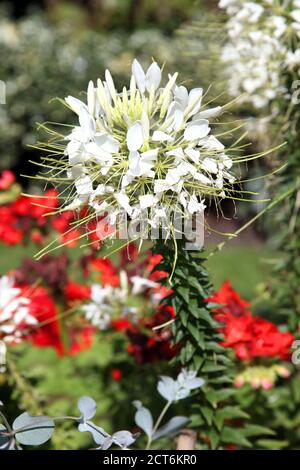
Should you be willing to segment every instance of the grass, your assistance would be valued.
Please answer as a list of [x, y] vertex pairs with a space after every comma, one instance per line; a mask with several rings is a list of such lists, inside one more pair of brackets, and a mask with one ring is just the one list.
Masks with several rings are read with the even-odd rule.
[[256, 294], [256, 290], [258, 285], [268, 280], [271, 273], [272, 266], [276, 259], [277, 253], [264, 246], [250, 245], [242, 245], [234, 246], [226, 245], [223, 249], [212, 256], [208, 259], [207, 266], [211, 275], [213, 284], [217, 289], [226, 279], [230, 280], [234, 288], [239, 292], [241, 296], [250, 300], [254, 298]]
[[[233, 245], [227, 244], [221, 251], [211, 256], [207, 262], [207, 266], [211, 275], [213, 284], [217, 289], [227, 278], [231, 281], [234, 288], [245, 298], [252, 299], [255, 295], [257, 285], [268, 280], [270, 273], [272, 264], [276, 258], [276, 253], [269, 248], [264, 246], [250, 245]], [[0, 274], [4, 274], [20, 266], [22, 259], [26, 257], [32, 257], [40, 249], [33, 245], [24, 246], [18, 245], [14, 247], [10, 247], [0, 244]]]

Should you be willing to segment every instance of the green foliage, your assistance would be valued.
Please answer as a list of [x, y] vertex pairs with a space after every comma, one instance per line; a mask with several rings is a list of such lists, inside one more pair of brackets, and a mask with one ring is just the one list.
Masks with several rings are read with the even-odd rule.
[[[185, 240], [177, 240], [178, 255], [172, 281], [173, 294], [167, 300], [169, 304], [170, 298], [176, 313], [176, 318], [173, 324], [174, 342], [180, 347], [176, 360], [186, 367], [194, 369], [206, 380], [206, 384], [197, 395], [193, 408], [195, 413], [192, 418], [192, 425], [200, 432], [200, 438], [204, 441], [208, 448], [214, 449], [223, 448], [228, 444], [235, 444], [240, 447], [251, 447], [251, 441], [255, 435], [265, 434], [264, 429], [251, 427], [243, 421], [248, 419], [248, 415], [238, 406], [236, 398], [236, 390], [231, 386], [233, 365], [226, 349], [219, 344], [222, 338], [218, 330], [219, 324], [215, 321], [211, 311], [214, 306], [205, 301], [211, 293], [211, 286], [208, 273], [204, 266], [205, 258], [202, 251], [190, 251], [185, 249]], [[160, 266], [163, 270], [171, 272], [174, 260], [174, 245], [172, 241], [157, 240], [153, 251], [164, 255]]]
[[[123, 31], [106, 31], [81, 28], [77, 30], [72, 23], [65, 21], [55, 26], [39, 14], [32, 14], [17, 21], [12, 20], [1, 7], [0, 28], [2, 32], [0, 36], [0, 43], [2, 54], [5, 58], [0, 65], [0, 77], [6, 84], [6, 105], [0, 106], [0, 145], [1, 159], [0, 168], [6, 168], [19, 163], [18, 173], [29, 174], [28, 157], [21, 159], [23, 153], [30, 150], [28, 146], [36, 144], [36, 124], [47, 122], [75, 124], [67, 107], [57, 104], [54, 98], [63, 98], [70, 94], [84, 97], [89, 79], [94, 80], [104, 75], [105, 68], [109, 68], [115, 78], [117, 87], [123, 85], [131, 73], [130, 69], [133, 58], [138, 57], [141, 62], [149, 63], [149, 58], [154, 57], [161, 64], [167, 62], [170, 73], [180, 68], [184, 81], [190, 72], [185, 66], [189, 61], [181, 56], [182, 45], [179, 39], [169, 37], [157, 29], [137, 30], [130, 33]], [[31, 173], [37, 173], [31, 167]], [[40, 140], [44, 137], [40, 134]]]

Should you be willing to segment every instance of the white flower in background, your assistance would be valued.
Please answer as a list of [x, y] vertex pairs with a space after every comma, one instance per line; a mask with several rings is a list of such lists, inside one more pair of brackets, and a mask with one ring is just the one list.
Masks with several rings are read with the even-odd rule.
[[30, 299], [20, 295], [22, 290], [14, 286], [14, 278], [7, 276], [0, 277], [0, 338], [7, 343], [19, 342], [21, 340], [22, 330], [23, 327], [29, 325], [37, 324], [37, 319], [30, 314]]
[[195, 389], [199, 388], [203, 386], [205, 382], [202, 378], [197, 377], [197, 373], [194, 371], [187, 371], [186, 369], [182, 369], [178, 376], [176, 380], [170, 377], [162, 375], [157, 387], [159, 394], [164, 397], [167, 401], [171, 402], [183, 399], [189, 396], [191, 391]]
[[300, 39], [300, 2], [296, 0], [277, 1], [273, 0], [257, 0], [253, 1], [237, 0], [222, 0], [218, 3], [220, 8], [225, 9], [228, 16], [227, 29], [229, 40], [223, 50], [222, 58], [227, 66], [227, 73], [229, 85], [229, 93], [233, 96], [240, 97], [240, 102], [250, 102], [256, 109], [265, 107], [278, 96], [289, 96], [283, 80], [284, 71], [291, 68], [300, 77], [300, 49], [296, 47]]
[[[136, 275], [128, 278], [126, 271], [120, 271], [120, 286], [115, 287], [110, 285], [104, 286], [97, 284], [92, 285], [91, 290], [90, 302], [82, 306], [86, 319], [92, 324], [102, 330], [106, 330], [117, 312], [119, 318], [130, 318], [131, 321], [136, 322], [138, 318], [138, 313], [137, 308], [131, 305], [130, 299], [142, 294], [149, 289], [155, 289], [159, 288], [160, 284], [149, 279]], [[154, 305], [158, 304], [161, 298], [151, 298]]]
[[84, 312], [87, 320], [91, 322], [91, 324], [97, 327], [101, 330], [107, 329], [110, 323], [113, 312], [114, 314], [114, 309], [110, 301], [111, 296], [114, 288], [110, 286], [104, 287], [97, 285], [92, 285], [91, 290], [91, 302], [87, 303], [88, 304], [81, 306]]
[[93, 82], [89, 82], [86, 103], [68, 95], [65, 101], [78, 118], [78, 123], [67, 137], [64, 160], [58, 159], [59, 173], [65, 164], [71, 189], [63, 209], [77, 208], [86, 203], [99, 215], [109, 212], [109, 222], [114, 224], [118, 217], [125, 213], [134, 221], [145, 220], [147, 228], [162, 226], [161, 214], [167, 211], [170, 219], [178, 209], [187, 219], [196, 213], [202, 213], [205, 208], [204, 199], [211, 196], [225, 196], [227, 187], [234, 182], [234, 176], [228, 170], [232, 164], [232, 160], [226, 153], [224, 145], [212, 134], [209, 120], [213, 120], [221, 114], [221, 107], [208, 108], [202, 104], [203, 91], [200, 87], [189, 90], [185, 87], [176, 83], [178, 74], [170, 75], [166, 84], [162, 85], [162, 71], [155, 61], [145, 72], [137, 60], [134, 59], [129, 89], [116, 90], [113, 79], [109, 71], [105, 71], [105, 81], [98, 79], [96, 87]]
[[1, 373], [5, 372], [6, 368], [5, 366], [6, 364], [6, 355], [7, 349], [6, 345], [4, 341], [0, 340], [0, 373]]

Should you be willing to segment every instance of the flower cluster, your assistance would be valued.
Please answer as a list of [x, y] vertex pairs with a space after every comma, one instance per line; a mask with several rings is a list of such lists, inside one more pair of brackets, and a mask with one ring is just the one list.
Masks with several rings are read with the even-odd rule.
[[[39, 262], [25, 260], [23, 265], [11, 275], [1, 277], [0, 282], [0, 340], [7, 345], [12, 346], [25, 341], [29, 341], [36, 347], [50, 347], [55, 349], [58, 355], [74, 354], [91, 346], [93, 329], [89, 324], [78, 325], [76, 321], [71, 324], [61, 322], [60, 317], [67, 303], [59, 294], [59, 286], [64, 275], [61, 262], [54, 263], [50, 258], [45, 260], [48, 264], [47, 269], [42, 269]], [[38, 278], [44, 285], [37, 285]]]
[[249, 384], [252, 388], [256, 389], [261, 388], [267, 390], [271, 389], [276, 381], [278, 377], [284, 378], [288, 378], [291, 374], [290, 370], [285, 366], [276, 364], [269, 367], [261, 366], [252, 366], [248, 367], [243, 371], [236, 376], [234, 381], [234, 385], [238, 388], [242, 387], [245, 384]]
[[276, 97], [287, 94], [283, 79], [283, 71], [292, 70], [299, 76], [300, 70], [300, 0], [257, 0], [253, 1], [237, 0], [220, 0], [219, 7], [226, 10], [228, 17], [227, 28], [229, 39], [223, 50], [223, 61], [228, 65], [227, 70], [230, 95], [240, 96], [241, 102], [249, 102], [256, 108], [266, 107]]
[[166, 272], [155, 270], [162, 257], [148, 253], [138, 261], [138, 252], [134, 243], [119, 252], [119, 262], [114, 264], [109, 260], [97, 256], [96, 251], [91, 251], [79, 259], [79, 275], [85, 282], [74, 280], [71, 260], [66, 253], [56, 256], [45, 255], [40, 261], [25, 259], [20, 267], [13, 272], [11, 276], [4, 276], [0, 283], [0, 339], [7, 344], [13, 345], [22, 341], [29, 341], [37, 347], [53, 347], [59, 355], [71, 355], [91, 347], [94, 335], [100, 330], [123, 337], [124, 347], [138, 364], [172, 358], [176, 352], [176, 348], [171, 345], [172, 335], [169, 328], [152, 329], [173, 319], [175, 315], [173, 308], [167, 305], [160, 305], [160, 301], [170, 294], [171, 290], [161, 285], [161, 280], [169, 276]]
[[127, 351], [132, 354], [136, 362], [140, 364], [165, 359], [169, 359], [173, 357], [177, 349], [171, 345], [172, 334], [169, 328], [152, 329], [166, 323], [173, 319], [175, 315], [174, 309], [167, 305], [160, 305], [161, 300], [171, 293], [169, 289], [161, 285], [161, 280], [168, 276], [167, 272], [154, 270], [163, 258], [159, 255], [148, 254], [146, 259], [137, 264], [137, 252], [135, 246], [131, 244], [128, 252], [123, 249], [120, 253], [120, 265], [114, 265], [110, 260], [91, 257], [83, 262], [84, 272], [89, 275], [90, 279], [94, 277], [96, 281], [90, 285], [83, 285], [69, 280], [64, 291], [71, 304], [76, 304], [89, 324], [102, 331], [111, 330], [124, 333], [129, 341]]
[[31, 301], [25, 293], [21, 289], [16, 286], [13, 278], [8, 276], [4, 276], [0, 278], [0, 339], [8, 343], [17, 342], [21, 341], [21, 333], [23, 329], [30, 325], [34, 325], [38, 322], [31, 311], [32, 304]]
[[279, 358], [284, 360], [289, 358], [291, 346], [294, 340], [293, 334], [286, 332], [281, 332], [275, 324], [258, 316], [254, 316], [248, 308], [249, 304], [240, 298], [233, 289], [227, 280], [220, 289], [207, 300], [221, 305], [214, 309], [215, 316], [222, 326], [221, 331], [224, 336], [223, 346], [228, 347], [233, 349], [237, 358], [242, 361], [251, 361], [257, 358]]
[[[74, 227], [74, 223], [78, 217], [85, 218], [88, 213], [88, 208], [82, 208], [79, 215], [72, 211], [67, 211], [50, 216], [46, 216], [56, 210], [59, 204], [57, 192], [53, 189], [48, 190], [41, 196], [27, 196], [13, 193], [8, 196], [7, 192], [11, 187], [15, 180], [14, 174], [9, 170], [5, 170], [0, 174], [0, 240], [7, 245], [15, 245], [30, 240], [35, 243], [40, 244], [53, 234], [58, 234], [59, 242], [70, 247], [75, 246], [78, 242], [79, 237], [84, 233], [79, 228]], [[99, 243], [99, 238], [96, 232], [96, 220], [91, 219], [87, 224], [87, 230], [83, 230], [89, 234], [90, 242]], [[1, 196], [5, 194], [5, 198]]]
[[[225, 147], [211, 131], [209, 120], [214, 120], [222, 111], [221, 107], [208, 108], [202, 104], [203, 88], [194, 88], [188, 92], [186, 87], [176, 84], [178, 74], [171, 75], [165, 86], [161, 86], [162, 72], [156, 62], [152, 63], [146, 73], [138, 61], [134, 59], [129, 90], [125, 86], [120, 92], [116, 90], [111, 73], [106, 69], [105, 81], [98, 79], [96, 87], [90, 80], [87, 92], [87, 104], [71, 96], [66, 97], [66, 103], [78, 117], [79, 122], [63, 142], [58, 135], [56, 144], [51, 141], [51, 148], [60, 155], [52, 166], [51, 182], [57, 180], [57, 188], [63, 183], [70, 186], [69, 195], [64, 189], [62, 210], [76, 209], [88, 204], [98, 215], [108, 214], [107, 221], [117, 229], [124, 217], [143, 222], [142, 233], [163, 226], [172, 231], [174, 216], [179, 213], [188, 219], [194, 214], [202, 214], [205, 208], [205, 198], [211, 196], [226, 196], [228, 187], [236, 180], [230, 172], [233, 162], [226, 152]], [[67, 179], [60, 178], [63, 170], [67, 172]]]

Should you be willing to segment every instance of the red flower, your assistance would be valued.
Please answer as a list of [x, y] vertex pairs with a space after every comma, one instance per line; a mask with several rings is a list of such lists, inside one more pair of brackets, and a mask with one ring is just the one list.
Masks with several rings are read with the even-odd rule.
[[149, 257], [147, 261], [147, 265], [146, 269], [150, 272], [152, 272], [157, 265], [159, 265], [163, 258], [163, 256], [159, 254], [155, 254], [150, 256]]
[[135, 243], [131, 242], [125, 247], [121, 249], [120, 254], [120, 264], [122, 268], [126, 268], [126, 267], [129, 263], [133, 263], [137, 258], [138, 254], [138, 249]]
[[71, 302], [77, 301], [81, 301], [89, 299], [91, 294], [91, 288], [88, 286], [84, 285], [71, 281], [69, 281], [64, 288], [64, 294], [67, 300]]
[[61, 236], [61, 243], [64, 244], [69, 247], [73, 247], [77, 246], [78, 240], [81, 235], [82, 235], [80, 231], [78, 229], [74, 228], [71, 230], [69, 230]]
[[218, 292], [214, 293], [212, 296], [207, 299], [207, 302], [211, 302], [223, 305], [219, 308], [216, 308], [213, 312], [223, 314], [229, 313], [230, 315], [237, 316], [243, 315], [247, 309], [250, 305], [247, 301], [242, 299], [239, 295], [232, 287], [230, 281], [225, 281], [221, 287]]
[[93, 260], [92, 259], [91, 264], [94, 269], [100, 273], [100, 280], [103, 286], [109, 285], [113, 287], [118, 287], [120, 282], [117, 269], [113, 266], [112, 262], [108, 259], [98, 258]]
[[[30, 293], [30, 297], [31, 301], [30, 306], [30, 314], [38, 320], [38, 324], [31, 329], [28, 334], [28, 339], [30, 339], [33, 344], [39, 347], [54, 347], [59, 355], [63, 353], [63, 344], [61, 340], [59, 322], [58, 324], [57, 311], [54, 302], [47, 292], [43, 287], [35, 287]], [[28, 295], [28, 291], [30, 290], [30, 286], [23, 286], [22, 289], [24, 296]]]
[[163, 271], [154, 271], [149, 275], [149, 279], [155, 282], [158, 281], [160, 281], [168, 277], [170, 275], [167, 272]]
[[129, 330], [133, 328], [133, 326], [131, 322], [125, 318], [124, 319], [120, 319], [114, 320], [111, 321], [111, 326], [114, 330], [122, 332]]
[[171, 306], [161, 305], [153, 317], [142, 319], [140, 323], [141, 329], [137, 327], [127, 331], [127, 335], [130, 341], [127, 351], [134, 356], [135, 360], [138, 364], [143, 364], [149, 362], [154, 362], [164, 360], [169, 360], [174, 357], [179, 347], [171, 345], [172, 334], [171, 330], [166, 328], [155, 330], [152, 328], [163, 324], [174, 318], [175, 314], [174, 310]]
[[120, 381], [122, 377], [122, 372], [121, 370], [117, 368], [113, 368], [111, 371], [111, 376], [114, 381]]
[[15, 181], [15, 177], [13, 173], [9, 170], [3, 170], [0, 174], [0, 190], [6, 190], [10, 188], [11, 186]]
[[91, 347], [93, 340], [93, 336], [95, 329], [90, 326], [83, 326], [85, 327], [72, 328], [68, 331], [69, 335], [69, 341], [70, 343], [69, 350], [64, 350], [65, 354], [67, 354], [71, 356], [88, 349]]
[[224, 340], [221, 344], [225, 347], [233, 348], [238, 359], [245, 361], [249, 361], [258, 357], [277, 357], [281, 359], [288, 359], [289, 355], [289, 351], [294, 340], [293, 336], [290, 332], [282, 333], [275, 324], [258, 316], [255, 317], [248, 309], [250, 304], [241, 298], [233, 289], [228, 280], [218, 292], [211, 296], [207, 301], [210, 302], [215, 302], [223, 305], [213, 310], [216, 318], [222, 325], [220, 329], [224, 336]]

